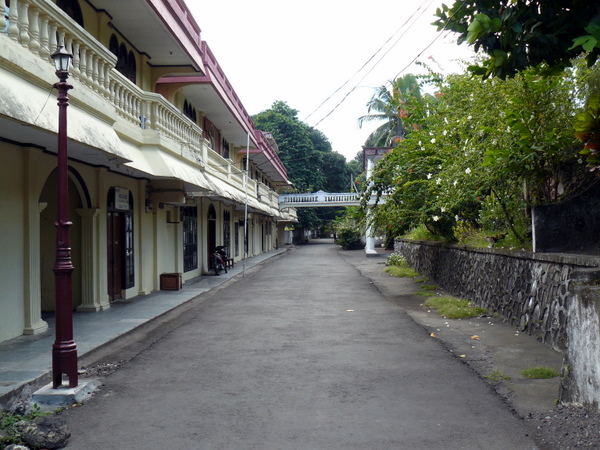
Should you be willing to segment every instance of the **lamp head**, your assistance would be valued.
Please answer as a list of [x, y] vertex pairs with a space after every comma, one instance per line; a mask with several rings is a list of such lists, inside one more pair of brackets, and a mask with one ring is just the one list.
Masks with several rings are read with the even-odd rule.
[[64, 47], [65, 46], [61, 44], [55, 52], [51, 56], [54, 62], [56, 70], [56, 74], [59, 79], [64, 82], [69, 76], [71, 61], [73, 57]]

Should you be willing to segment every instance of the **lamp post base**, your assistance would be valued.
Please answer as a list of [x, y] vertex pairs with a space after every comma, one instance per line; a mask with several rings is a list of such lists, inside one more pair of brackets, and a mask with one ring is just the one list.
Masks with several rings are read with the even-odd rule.
[[68, 386], [71, 388], [77, 387], [78, 383], [77, 352], [75, 343], [72, 341], [66, 346], [57, 347], [55, 343], [53, 347], [52, 354], [52, 374], [53, 378], [52, 383], [54, 389], [61, 387], [63, 383], [63, 375], [68, 376]]

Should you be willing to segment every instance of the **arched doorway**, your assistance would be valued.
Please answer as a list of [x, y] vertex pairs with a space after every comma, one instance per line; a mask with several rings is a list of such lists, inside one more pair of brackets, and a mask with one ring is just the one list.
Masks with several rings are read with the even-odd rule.
[[208, 209], [208, 213], [207, 220], [208, 220], [207, 227], [207, 241], [208, 260], [209, 270], [212, 269], [212, 264], [211, 260], [208, 256], [214, 250], [216, 246], [216, 231], [217, 227], [216, 225], [217, 217], [215, 207], [211, 204]]
[[[42, 190], [39, 201], [48, 205], [40, 212], [40, 274], [41, 296], [41, 311], [46, 312], [55, 311], [55, 277], [53, 269], [56, 258], [56, 224], [58, 207], [57, 202], [58, 180], [57, 170], [54, 170], [49, 176]], [[71, 257], [74, 268], [72, 276], [72, 293], [73, 309], [81, 304], [82, 288], [81, 255], [81, 219], [76, 209], [82, 208], [82, 201], [77, 186], [70, 176], [68, 184], [69, 200], [69, 219], [73, 224], [70, 228]]]
[[122, 298], [123, 290], [133, 287], [135, 283], [134, 248], [133, 205], [133, 199], [129, 190], [112, 186], [108, 191], [107, 200], [107, 269], [108, 295], [111, 302]]

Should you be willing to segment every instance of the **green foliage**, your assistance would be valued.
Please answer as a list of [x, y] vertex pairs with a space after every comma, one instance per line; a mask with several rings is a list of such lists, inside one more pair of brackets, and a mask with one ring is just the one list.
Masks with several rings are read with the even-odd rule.
[[359, 127], [368, 122], [384, 122], [375, 131], [370, 134], [365, 143], [365, 147], [390, 147], [407, 135], [409, 131], [407, 127], [410, 121], [410, 117], [416, 104], [422, 101], [422, 96], [418, 80], [413, 74], [407, 74], [390, 82], [391, 86], [389, 90], [386, 85], [377, 88], [372, 98], [367, 104], [367, 115], [358, 118]]
[[587, 52], [587, 60], [589, 67], [595, 62], [600, 54], [600, 3], [584, 0], [575, 0], [567, 2], [560, 0], [501, 1], [493, 0], [474, 0], [467, 2], [460, 0], [455, 0], [451, 6], [443, 5], [436, 12], [438, 30], [451, 30], [459, 34], [458, 43], [466, 42], [474, 47], [475, 51], [481, 50], [487, 55], [487, 59], [470, 68], [473, 73], [486, 77], [498, 77], [504, 79], [528, 68], [546, 66], [546, 73], [557, 72], [571, 65], [571, 60], [580, 54]]
[[437, 313], [444, 317], [452, 319], [462, 319], [481, 316], [487, 312], [485, 308], [477, 307], [473, 305], [467, 300], [460, 299], [448, 296], [438, 296], [429, 298], [425, 303], [426, 306], [436, 309]]
[[590, 86], [589, 72], [579, 60], [574, 69], [544, 78], [539, 70], [530, 69], [508, 80], [490, 79], [486, 80], [476, 79], [467, 74], [457, 74], [443, 77], [434, 73], [419, 79], [437, 92], [434, 96], [421, 98], [410, 110], [411, 132], [397, 144], [393, 151], [377, 163], [373, 171], [365, 198], [377, 198], [376, 205], [362, 205], [370, 208], [372, 226], [377, 230], [418, 240], [442, 239], [448, 242], [465, 242], [465, 238], [479, 240], [479, 247], [490, 237], [503, 236], [502, 244], [527, 248], [531, 231], [530, 207], [534, 205], [556, 203], [567, 199], [587, 189], [595, 180], [579, 156], [579, 145], [570, 125], [587, 95], [595, 91]]
[[407, 233], [402, 237], [413, 240], [432, 241], [438, 241], [443, 239], [439, 236], [434, 235], [425, 225], [419, 225], [414, 228]]
[[337, 240], [338, 244], [342, 246], [343, 249], [348, 250], [359, 249], [364, 247], [361, 241], [362, 235], [361, 231], [359, 229], [347, 227], [337, 229]]
[[493, 370], [493, 371], [489, 373], [490, 374], [484, 376], [484, 378], [494, 381], [512, 380], [511, 379], [511, 377], [505, 374], [498, 370]]
[[7, 445], [12, 444], [25, 445], [21, 438], [20, 434], [15, 426], [18, 422], [25, 421], [30, 421], [38, 417], [46, 416], [53, 414], [50, 412], [41, 412], [38, 405], [34, 405], [33, 410], [23, 415], [6, 412], [0, 414], [0, 429], [5, 430], [9, 438], [0, 442], [0, 444]]
[[385, 268], [385, 272], [395, 277], [404, 278], [413, 278], [419, 275], [415, 270], [409, 267], [393, 266], [389, 266]]
[[557, 371], [547, 367], [534, 367], [536, 368], [525, 369], [521, 371], [521, 375], [527, 378], [534, 379], [547, 379], [557, 377], [560, 375]]
[[402, 255], [395, 253], [393, 254], [392, 254], [387, 258], [386, 265], [390, 266], [407, 267], [408, 267], [408, 264], [406, 260]]
[[[325, 135], [320, 131], [310, 127], [298, 119], [298, 111], [281, 101], [275, 101], [270, 109], [261, 112], [253, 117], [254, 122], [257, 128], [271, 133], [277, 142], [279, 151], [278, 155], [287, 169], [289, 178], [297, 190], [301, 192], [314, 192], [320, 190], [331, 192], [346, 192], [350, 187], [351, 172], [343, 155], [333, 151], [331, 144]], [[307, 208], [300, 208], [297, 213], [301, 227], [307, 229], [316, 229], [325, 226], [333, 220], [338, 210], [330, 208], [311, 209]]]

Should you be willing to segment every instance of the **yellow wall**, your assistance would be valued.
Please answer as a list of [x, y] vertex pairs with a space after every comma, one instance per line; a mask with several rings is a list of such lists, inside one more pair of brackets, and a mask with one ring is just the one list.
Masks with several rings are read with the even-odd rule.
[[23, 252], [24, 232], [23, 177], [23, 160], [20, 148], [0, 142], [0, 217], [4, 219], [0, 221], [0, 284], [0, 316], [2, 320], [0, 328], [0, 341], [8, 339], [22, 334], [24, 325], [24, 256]]

